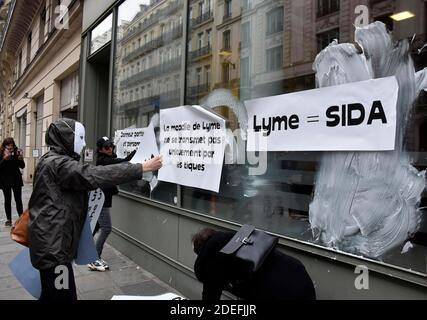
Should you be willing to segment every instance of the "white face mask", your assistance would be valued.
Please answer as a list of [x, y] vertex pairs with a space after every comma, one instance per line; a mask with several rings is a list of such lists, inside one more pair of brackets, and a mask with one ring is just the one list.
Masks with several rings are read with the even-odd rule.
[[85, 139], [85, 129], [83, 125], [79, 122], [75, 122], [75, 126], [74, 135], [75, 133], [74, 140], [74, 152], [78, 154], [80, 154], [85, 146], [86, 146]]

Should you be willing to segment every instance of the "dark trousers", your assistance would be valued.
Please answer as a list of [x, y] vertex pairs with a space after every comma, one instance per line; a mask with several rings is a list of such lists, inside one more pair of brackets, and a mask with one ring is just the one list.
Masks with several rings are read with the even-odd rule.
[[21, 186], [18, 186], [14, 187], [5, 187], [2, 189], [4, 196], [4, 206], [6, 214], [7, 220], [11, 220], [11, 213], [12, 209], [11, 208], [12, 194], [12, 190], [13, 192], [16, 205], [16, 209], [19, 216], [21, 215], [23, 211], [22, 196], [22, 188]]
[[73, 301], [77, 300], [77, 295], [75, 282], [73, 270], [71, 263], [67, 263], [62, 265], [44, 270], [40, 270], [41, 288], [41, 295], [39, 300], [44, 301]]
[[101, 257], [104, 245], [106, 241], [112, 230], [112, 224], [111, 219], [110, 208], [106, 208], [104, 207], [101, 211], [98, 219], [97, 224], [99, 224], [99, 233], [95, 241], [95, 245], [99, 256], [100, 259]]

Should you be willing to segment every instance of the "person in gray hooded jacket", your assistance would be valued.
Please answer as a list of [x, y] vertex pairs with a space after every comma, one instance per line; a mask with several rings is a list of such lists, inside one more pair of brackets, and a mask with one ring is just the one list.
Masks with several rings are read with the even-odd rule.
[[[85, 131], [82, 124], [73, 120], [61, 118], [51, 123], [46, 133], [46, 143], [51, 150], [41, 157], [35, 171], [32, 194], [29, 203], [30, 218], [29, 225], [29, 245], [31, 261], [34, 267], [40, 271], [41, 284], [42, 288], [41, 300], [76, 300], [77, 296], [72, 266], [72, 262], [76, 256], [81, 232], [86, 218], [88, 202], [88, 191], [93, 190], [99, 187], [106, 188], [135, 180], [141, 179], [143, 171], [151, 171], [158, 170], [162, 165], [160, 155], [142, 164], [125, 163], [106, 166], [96, 166], [80, 163], [80, 154], [85, 146]], [[68, 270], [68, 288], [56, 288], [55, 284], [60, 272], [64, 267]]]

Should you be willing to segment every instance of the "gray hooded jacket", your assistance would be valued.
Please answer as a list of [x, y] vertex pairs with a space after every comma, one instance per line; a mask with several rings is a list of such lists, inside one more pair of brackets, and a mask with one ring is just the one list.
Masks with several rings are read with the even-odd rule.
[[40, 270], [51, 268], [64, 263], [69, 263], [76, 257], [81, 232], [86, 218], [88, 202], [88, 191], [93, 190], [99, 187], [106, 188], [142, 178], [142, 165], [126, 163], [104, 166], [97, 166], [79, 163], [80, 156], [74, 152], [74, 135], [75, 121], [70, 119], [60, 119], [50, 125], [46, 134], [46, 144], [50, 147], [50, 151], [41, 157], [37, 166], [34, 177], [33, 190], [29, 203], [30, 216], [29, 229], [29, 244], [31, 261], [34, 267]]

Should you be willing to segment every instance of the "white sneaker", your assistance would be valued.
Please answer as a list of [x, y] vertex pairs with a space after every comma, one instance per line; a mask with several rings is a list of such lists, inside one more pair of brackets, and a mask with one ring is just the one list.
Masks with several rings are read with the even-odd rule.
[[100, 261], [101, 260], [96, 260], [96, 261], [89, 264], [88, 266], [91, 271], [99, 271], [101, 272], [106, 271], [105, 267], [103, 265]]
[[105, 269], [108, 270], [110, 269], [109, 265], [107, 264], [105, 260], [101, 259], [97, 260], [100, 261], [100, 262]]

